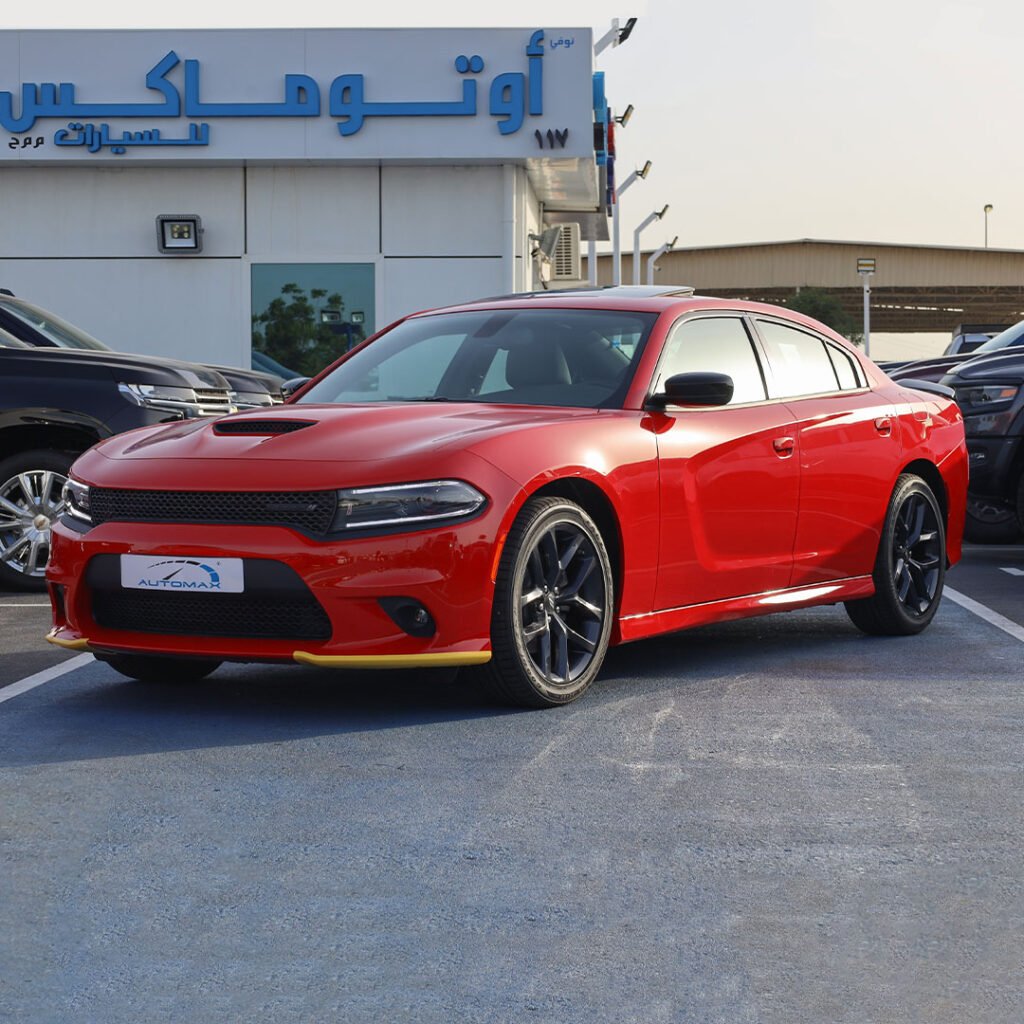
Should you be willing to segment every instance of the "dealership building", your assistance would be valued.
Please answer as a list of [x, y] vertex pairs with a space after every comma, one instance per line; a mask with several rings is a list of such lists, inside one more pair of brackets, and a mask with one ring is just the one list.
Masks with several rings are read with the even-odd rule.
[[248, 366], [255, 324], [299, 299], [348, 343], [406, 313], [476, 297], [579, 282], [581, 241], [607, 238], [608, 163], [604, 152], [608, 117], [601, 74], [595, 75], [590, 29], [516, 29], [0, 31], [0, 285], [84, 328], [116, 349]]

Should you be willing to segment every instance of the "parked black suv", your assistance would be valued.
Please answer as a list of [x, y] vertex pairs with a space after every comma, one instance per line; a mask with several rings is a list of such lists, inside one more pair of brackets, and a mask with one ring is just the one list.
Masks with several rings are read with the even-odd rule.
[[970, 462], [970, 478], [965, 536], [970, 540], [985, 543], [1016, 542], [1024, 528], [1024, 350], [1017, 348], [1006, 353], [978, 356], [958, 366], [941, 381], [953, 389], [963, 415]]
[[220, 373], [205, 366], [146, 356], [119, 353], [31, 347], [0, 328], [0, 586], [43, 591], [45, 566], [49, 551], [50, 524], [62, 512], [62, 492], [69, 467], [77, 456], [99, 440], [129, 429], [205, 415], [217, 415], [234, 411], [229, 383]]
[[[46, 348], [50, 347], [88, 351], [113, 352], [109, 347], [80, 328], [30, 302], [15, 296], [10, 290], [0, 287], [0, 328], [29, 345]], [[280, 403], [282, 399], [280, 387], [283, 379], [275, 374], [249, 369], [214, 365], [210, 367], [227, 379], [231, 388], [233, 404], [240, 408], [257, 408]]]

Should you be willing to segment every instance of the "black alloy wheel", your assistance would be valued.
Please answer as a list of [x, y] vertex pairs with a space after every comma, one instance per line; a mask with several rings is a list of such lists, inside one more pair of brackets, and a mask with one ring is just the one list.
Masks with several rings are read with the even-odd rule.
[[946, 552], [944, 518], [933, 493], [923, 479], [911, 474], [904, 474], [899, 479], [889, 503], [873, 574], [876, 592], [872, 597], [846, 603], [847, 612], [856, 626], [866, 633], [877, 635], [910, 635], [922, 631], [935, 615], [941, 599], [947, 559]]
[[600, 531], [581, 506], [561, 498], [534, 498], [525, 505], [510, 532], [499, 567], [492, 621], [492, 659], [483, 672], [500, 698], [523, 707], [547, 707], [566, 704], [580, 696], [597, 676], [607, 650], [614, 609], [614, 588], [609, 559]]

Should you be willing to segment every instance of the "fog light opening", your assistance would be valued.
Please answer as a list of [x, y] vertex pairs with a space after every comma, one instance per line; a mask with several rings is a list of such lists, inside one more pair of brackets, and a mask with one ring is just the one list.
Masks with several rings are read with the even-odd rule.
[[387, 597], [378, 599], [379, 604], [397, 626], [409, 635], [420, 638], [431, 637], [436, 633], [436, 624], [428, 609], [420, 602], [410, 597]]

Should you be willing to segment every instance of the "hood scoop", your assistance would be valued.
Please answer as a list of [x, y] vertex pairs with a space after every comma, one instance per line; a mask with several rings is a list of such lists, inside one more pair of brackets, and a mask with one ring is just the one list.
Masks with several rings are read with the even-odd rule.
[[230, 419], [216, 422], [213, 427], [215, 433], [223, 435], [272, 435], [287, 434], [314, 425], [316, 421], [308, 421], [285, 419], [278, 420], [245, 418], [234, 420]]

